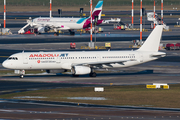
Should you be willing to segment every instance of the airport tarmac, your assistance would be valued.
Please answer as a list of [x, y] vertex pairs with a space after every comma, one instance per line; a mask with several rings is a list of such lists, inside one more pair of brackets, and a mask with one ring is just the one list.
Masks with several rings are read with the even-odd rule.
[[[127, 68], [104, 70], [104, 71], [108, 73], [102, 73], [102, 70], [99, 70], [96, 78], [90, 78], [87, 74], [79, 77], [72, 77], [70, 73], [62, 74], [54, 75], [56, 74], [46, 74], [45, 72], [42, 74], [28, 74], [21, 80], [18, 75], [11, 74], [0, 75], [0, 94], [6, 94], [14, 92], [30, 91], [30, 90], [72, 87], [103, 86], [107, 86], [111, 84], [116, 85], [134, 85], [139, 84], [143, 85], [156, 82], [157, 83], [162, 83], [175, 84], [180, 83], [179, 79], [180, 73], [180, 51], [176, 50], [172, 51], [168, 51], [162, 50], [162, 51], [167, 53], [167, 56], [158, 60], [150, 62], [140, 65]], [[113, 119], [111, 120], [128, 119], [139, 119], [143, 120], [152, 119], [160, 120], [168, 119], [179, 120], [180, 114], [179, 110], [157, 110], [153, 109], [153, 110], [135, 108], [113, 107], [91, 106], [86, 104], [78, 105], [63, 103], [57, 103], [55, 104], [44, 101], [37, 102], [33, 101], [28, 101], [6, 100], [0, 99], [0, 119], [51, 119], [78, 120]], [[78, 32], [75, 36], [64, 35], [56, 36], [52, 34], [38, 35], [19, 35], [15, 34], [8, 36], [0, 36], [0, 64], [10, 55], [17, 52], [21, 52], [22, 50], [31, 51], [43, 51], [66, 50], [70, 50], [69, 45], [71, 42], [75, 42], [77, 46], [75, 50], [80, 50], [80, 46], [87, 46], [89, 41], [89, 34], [82, 34], [81, 36]], [[112, 46], [112, 50], [126, 49], [132, 44], [131, 41], [139, 38], [139, 31], [114, 31], [111, 25], [105, 26], [100, 26], [105, 28], [105, 32], [97, 35], [97, 46], [104, 46], [105, 42], [111, 42]], [[176, 19], [166, 19], [173, 31], [163, 32], [162, 43], [166, 43], [171, 42], [175, 43], [179, 42], [180, 38], [179, 32], [180, 30], [179, 28], [174, 28], [175, 23]], [[12, 23], [9, 27], [16, 33], [21, 28], [15, 26]], [[148, 32], [143, 32], [143, 39], [144, 41], [151, 31], [150, 28]], [[21, 20], [19, 24], [23, 26], [25, 20]], [[6, 71], [1, 65], [0, 69]], [[150, 25], [145, 26], [149, 29]], [[129, 20], [127, 23], [131, 23]], [[128, 20], [129, 18], [124, 19]], [[139, 22], [138, 20], [135, 21]]]
[[[43, 74], [34, 75], [32, 74], [25, 75], [24, 79], [20, 79], [19, 76], [13, 75], [4, 75], [0, 77], [0, 91], [1, 89], [0, 95], [12, 93], [28, 91], [44, 89], [50, 89], [70, 87], [89, 87], [87, 86], [96, 87], [100, 87], [114, 85], [133, 85], [140, 84], [142, 85], [154, 83], [168, 83], [171, 89], [171, 84], [175, 84], [180, 83], [179, 79], [180, 73], [180, 65], [178, 61], [178, 63], [154, 62], [150, 62], [141, 65], [123, 69], [114, 69], [109, 71], [109, 73], [98, 73], [96, 78], [91, 78], [87, 75], [84, 75], [77, 78], [72, 77], [70, 74], [61, 74], [57, 75], [53, 74], [49, 75], [43, 73]], [[133, 119], [137, 120], [139, 119], [144, 120], [151, 119], [162, 120], [166, 119], [179, 120], [180, 114], [180, 109], [168, 109], [143, 107], [123, 106], [108, 106], [94, 105], [83, 103], [79, 103], [53, 102], [41, 101], [5, 99], [0, 99], [0, 119], [43, 119], [78, 120], [91, 120], [96, 119], [98, 120], [103, 119], [107, 120], [112, 119], [112, 120], [127, 119]]]
[[89, 107], [88, 106], [87, 104], [83, 106], [78, 106], [64, 105], [60, 103], [59, 104], [43, 103], [25, 103], [22, 101], [17, 104], [16, 102], [5, 100], [1, 100], [0, 106], [5, 107], [2, 109], [0, 109], [0, 115], [2, 119], [11, 119], [15, 120], [22, 119], [38, 119], [59, 120], [108, 120], [118, 120], [122, 119], [145, 120], [149, 119], [164, 120], [178, 120], [180, 116], [179, 112], [165, 111], [160, 111], [154, 110], [155, 111], [148, 110], [150, 111], [138, 110], [129, 110], [125, 108], [111, 107], [113, 108], [106, 107], [96, 106], [98, 107], [93, 106]]

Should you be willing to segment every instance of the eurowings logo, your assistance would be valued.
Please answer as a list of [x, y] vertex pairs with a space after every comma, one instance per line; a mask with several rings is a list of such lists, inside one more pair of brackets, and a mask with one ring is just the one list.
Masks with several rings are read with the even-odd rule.
[[40, 19], [40, 18], [36, 21], [41, 22], [49, 22], [51, 20], [49, 19]]

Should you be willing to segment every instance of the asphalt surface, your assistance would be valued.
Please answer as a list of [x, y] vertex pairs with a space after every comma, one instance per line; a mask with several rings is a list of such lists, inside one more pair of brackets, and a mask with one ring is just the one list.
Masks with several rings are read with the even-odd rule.
[[[179, 62], [170, 64], [165, 62], [151, 62], [153, 63], [148, 63], [141, 66], [131, 67], [128, 69], [120, 69], [121, 72], [113, 71], [109, 73], [105, 74], [99, 73], [96, 78], [91, 78], [87, 75], [81, 76], [78, 78], [73, 78], [70, 74], [50, 75], [38, 75], [26, 74], [22, 81], [18, 76], [10, 75], [4, 75], [0, 77], [0, 95], [6, 95], [10, 93], [14, 93], [27, 91], [31, 91], [45, 89], [50, 89], [70, 87], [85, 87], [89, 86], [93, 87], [110, 85], [110, 83], [114, 85], [133, 85], [138, 84], [161, 83], [167, 83], [171, 86], [173, 84], [180, 83], [179, 76], [180, 66], [176, 67]], [[96, 120], [105, 119], [111, 119], [115, 120], [124, 119], [142, 119], [140, 120], [155, 119], [160, 120], [165, 119], [170, 120], [168, 119], [178, 120], [180, 116], [180, 110], [176, 109], [143, 107], [123, 106], [111, 106], [97, 105], [82, 103], [51, 102], [43, 101], [26, 100], [4, 99], [0, 99], [0, 118], [5, 119], [63, 119], [68, 120], [70, 119], [75, 120], [82, 119], [80, 120], [93, 119], [98, 119]], [[128, 72], [139, 69], [143, 71], [135, 72]], [[169, 71], [178, 71], [178, 73], [172, 73]], [[174, 65], [175, 69], [172, 68]]]
[[[180, 50], [169, 51], [161, 50], [167, 53], [167, 56], [158, 60], [146, 63], [141, 65], [129, 67], [130, 68], [113, 69], [106, 71], [108, 73], [97, 73], [97, 78], [91, 78], [87, 75], [83, 75], [77, 78], [72, 77], [70, 73], [54, 75], [56, 74], [26, 74], [24, 79], [20, 79], [18, 75], [10, 74], [0, 74], [0, 95], [4, 95], [6, 94], [27, 91], [33, 91], [39, 89], [49, 89], [69, 87], [106, 86], [111, 84], [116, 85], [128, 85], [156, 83], [162, 83], [175, 84], [180, 83], [179, 79], [180, 73]], [[76, 103], [54, 102], [23, 100], [13, 100], [0, 99], [0, 119], [37, 119], [56, 119], [73, 120], [106, 119], [118, 120], [121, 119], [139, 119], [143, 120], [152, 119], [161, 120], [168, 119], [179, 120], [180, 114], [180, 110], [178, 109], [145, 108], [141, 107], [123, 106], [106, 106], [92, 105], [81, 103], [79, 105]], [[53, 33], [49, 34], [35, 35], [16, 35], [17, 31], [26, 24], [24, 19], [26, 19], [30, 16], [37, 17], [40, 13], [8, 13], [10, 21], [7, 21], [7, 26], [12, 29], [15, 34], [8, 36], [0, 36], [0, 64], [9, 56], [14, 53], [25, 51], [42, 51], [69, 50], [69, 44], [74, 41], [77, 45], [77, 49], [74, 50], [79, 52], [81, 46], [87, 46], [89, 41], [89, 34], [84, 34], [76, 33], [75, 37], [67, 34], [61, 34], [58, 36], [54, 36]], [[139, 31], [113, 31], [113, 24], [109, 25], [100, 25], [106, 30], [102, 33], [97, 35], [97, 46], [104, 46], [105, 42], [112, 42], [112, 50], [129, 49], [128, 46], [132, 44], [131, 41], [139, 38]], [[179, 28], [173, 28], [178, 18], [165, 18], [167, 24], [169, 24], [173, 31], [163, 32], [162, 43], [166, 43], [170, 42], [175, 43], [179, 42], [180, 38], [179, 32]], [[151, 30], [149, 29], [150, 25], [146, 21], [146, 28], [148, 28], [148, 32], [143, 32], [143, 40], [145, 40], [149, 34]], [[170, 13], [179, 15], [179, 11], [165, 11], [166, 16]], [[105, 14], [109, 14], [119, 15], [118, 11], [112, 12], [106, 12]], [[123, 17], [124, 22], [131, 23], [130, 18]], [[131, 12], [123, 11], [121, 15], [129, 14]], [[19, 19], [15, 23], [11, 23], [15, 17]], [[136, 26], [138, 26], [139, 18], [135, 18]], [[7, 71], [1, 65], [0, 70]], [[47, 12], [42, 12], [41, 14], [46, 16]], [[135, 11], [135, 14], [139, 14], [139, 11]], [[67, 15], [74, 14], [75, 13], [67, 13]], [[100, 72], [106, 70], [99, 70]], [[78, 12], [74, 12], [78, 15]]]
[[[47, 12], [7, 12], [7, 19], [15, 19], [13, 18], [22, 19], [29, 19], [29, 17], [32, 17], [33, 18], [41, 16], [42, 17], [49, 17], [49, 11], [45, 11]], [[119, 15], [117, 16], [127, 15], [131, 15], [131, 11], [104, 11], [101, 13], [107, 15], [105, 16], [112, 15], [116, 16]], [[62, 13], [62, 17], [70, 17], [74, 16], [79, 17], [80, 15], [79, 11], [63, 11]], [[180, 15], [180, 11], [178, 10], [164, 10], [163, 13], [165, 15], [171, 15], [169, 14], [176, 15]], [[56, 11], [52, 11], [52, 15], [55, 17], [59, 17], [58, 12]], [[138, 10], [134, 10], [134, 15], [140, 15], [140, 11]], [[3, 12], [0, 12], [0, 19], [3, 19]], [[156, 10], [156, 12], [159, 16], [161, 13], [161, 11], [160, 10]], [[84, 11], [84, 12], [88, 17], [89, 15], [89, 11]], [[153, 12], [148, 10], [147, 10], [146, 12]]]
[[[13, 44], [36, 43], [61, 43], [65, 42], [69, 43], [74, 42], [90, 42], [89, 35], [84, 35], [68, 36], [64, 35], [66, 36], [53, 36], [53, 38], [49, 35], [40, 36], [30, 35], [25, 38], [24, 37], [24, 36], [17, 35], [17, 37], [15, 36], [11, 36], [4, 38], [5, 37], [0, 37], [0, 44]], [[124, 35], [120, 36], [121, 35], [112, 36], [116, 34], [112, 34], [108, 35], [102, 34], [98, 34], [97, 37], [96, 41], [99, 42], [104, 42], [125, 41], [130, 41], [134, 40], [139, 39], [139, 36], [137, 35], [125, 36]], [[168, 40], [180, 40], [180, 35], [170, 35], [168, 36], [164, 36], [162, 37], [163, 41]], [[147, 37], [147, 35], [146, 34], [143, 38], [144, 41]]]
[[[16, 101], [16, 102], [8, 100], [1, 100], [0, 106], [4, 107], [4, 109], [0, 109], [0, 116], [5, 119], [33, 119], [48, 119], [52, 120], [56, 119], [65, 120], [91, 120], [95, 119], [99, 120], [103, 119], [107, 120], [112, 119], [112, 120], [129, 119], [133, 119], [137, 120], [139, 119], [143, 120], [152, 119], [160, 120], [165, 119], [170, 120], [168, 119], [178, 120], [180, 115], [179, 116], [179, 112], [165, 111], [156, 111], [132, 110], [134, 109], [130, 110], [123, 108], [113, 107], [109, 109], [110, 106], [103, 107], [101, 106], [94, 107], [93, 105], [89, 105], [85, 104], [83, 107], [83, 104], [79, 106], [71, 107], [73, 103], [69, 106], [70, 105], [63, 105], [66, 103], [53, 103], [55, 104], [48, 102], [47, 103], [39, 102], [35, 101], [30, 103], [22, 101]], [[8, 109], [5, 108], [7, 107]]]

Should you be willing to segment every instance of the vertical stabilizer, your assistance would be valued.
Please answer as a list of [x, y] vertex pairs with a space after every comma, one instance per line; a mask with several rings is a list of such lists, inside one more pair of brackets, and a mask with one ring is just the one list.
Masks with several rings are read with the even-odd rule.
[[94, 20], [94, 16], [98, 16], [98, 20], [102, 19], [101, 18], [102, 9], [103, 5], [103, 1], [99, 1], [93, 11], [93, 15], [92, 16]]
[[162, 36], [163, 25], [159, 25], [155, 27], [155, 28], [148, 37], [144, 43], [138, 50], [139, 51], [153, 51], [157, 52], [159, 48], [160, 41]]

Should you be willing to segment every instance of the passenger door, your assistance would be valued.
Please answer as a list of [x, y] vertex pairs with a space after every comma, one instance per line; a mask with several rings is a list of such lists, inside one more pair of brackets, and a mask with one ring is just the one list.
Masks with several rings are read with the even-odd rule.
[[58, 56], [56, 59], [56, 63], [59, 64], [61, 63], [61, 58]]
[[100, 55], [96, 55], [96, 57], [97, 61], [101, 61], [101, 56]]
[[28, 55], [24, 54], [23, 55], [23, 64], [28, 64]]

